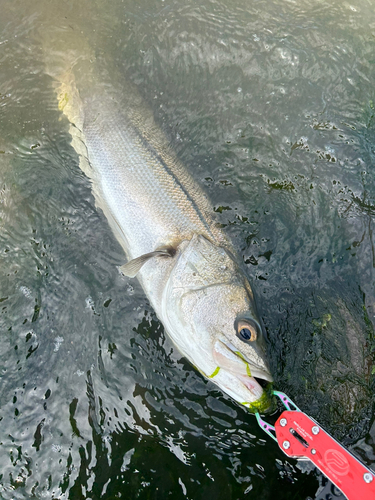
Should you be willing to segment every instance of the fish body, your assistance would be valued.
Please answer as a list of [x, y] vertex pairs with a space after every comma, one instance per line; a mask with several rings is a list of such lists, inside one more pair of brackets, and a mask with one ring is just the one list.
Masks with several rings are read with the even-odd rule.
[[238, 262], [235, 252], [230, 242], [214, 220], [209, 202], [201, 189], [170, 149], [167, 141], [156, 125], [151, 114], [135, 90], [130, 87], [126, 97], [119, 97], [118, 93], [96, 81], [78, 89], [72, 70], [63, 78], [59, 88], [59, 105], [72, 123], [73, 144], [83, 159], [84, 170], [91, 180], [97, 204], [103, 210], [129, 261], [123, 268], [125, 274], [138, 278], [156, 313], [176, 347], [203, 374], [239, 402], [253, 409], [266, 410], [270, 405], [270, 399], [254, 377], [272, 381], [266, 360], [264, 340], [250, 285]]

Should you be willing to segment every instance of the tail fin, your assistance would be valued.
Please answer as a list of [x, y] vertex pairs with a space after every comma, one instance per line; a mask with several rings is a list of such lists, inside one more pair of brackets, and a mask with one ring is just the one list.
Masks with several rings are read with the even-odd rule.
[[72, 138], [71, 144], [79, 156], [80, 160], [80, 167], [85, 174], [91, 177], [88, 155], [83, 132], [84, 116], [84, 109], [79, 90], [91, 85], [93, 79], [95, 56], [88, 40], [84, 35], [82, 31], [69, 25], [64, 27], [46, 24], [40, 34], [45, 71], [52, 79], [52, 84], [56, 94], [58, 108], [68, 120], [70, 124], [69, 131]]
[[58, 76], [55, 82], [55, 88], [57, 96], [59, 110], [63, 112], [71, 124], [75, 126], [81, 133], [83, 129], [83, 122], [84, 118], [83, 113], [83, 108], [80, 96], [77, 88], [73, 70], [73, 67]]
[[81, 130], [83, 122], [82, 105], [77, 88], [81, 86], [76, 84], [77, 76], [85, 75], [84, 83], [86, 86], [86, 81], [90, 82], [90, 75], [95, 57], [90, 42], [78, 26], [74, 24], [61, 24], [55, 25], [51, 23], [42, 24], [43, 28], [38, 35], [41, 42], [45, 71], [53, 80], [53, 86], [57, 95], [59, 109], [65, 114], [71, 123]]

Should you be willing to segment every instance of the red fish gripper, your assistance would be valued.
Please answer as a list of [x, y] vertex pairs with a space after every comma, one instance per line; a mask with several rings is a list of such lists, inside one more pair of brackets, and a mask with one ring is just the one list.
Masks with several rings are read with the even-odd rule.
[[337, 488], [341, 490], [348, 500], [375, 500], [375, 474], [324, 430], [316, 421], [304, 413], [282, 392], [274, 391], [275, 395], [280, 398], [287, 410], [283, 411], [273, 426], [264, 421], [257, 412], [256, 417], [262, 429], [276, 441], [283, 452], [289, 457], [299, 459], [309, 459]]

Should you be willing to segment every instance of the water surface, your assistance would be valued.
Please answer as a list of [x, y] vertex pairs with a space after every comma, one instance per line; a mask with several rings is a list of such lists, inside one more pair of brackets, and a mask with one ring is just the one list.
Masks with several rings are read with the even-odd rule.
[[179, 157], [208, 193], [221, 224], [225, 225], [248, 269], [268, 338], [269, 354], [276, 385], [373, 468], [375, 464], [374, 392], [374, 348], [375, 298], [374, 288], [375, 140], [375, 5], [373, 1], [181, 1], [157, 0], [97, 2], [26, 2], [0, 0], [0, 296], [1, 315], [0, 456], [0, 494], [3, 499], [56, 498], [64, 499], [164, 498], [272, 499], [313, 498], [320, 479], [314, 470], [288, 459], [257, 426], [254, 417], [201, 377], [173, 348], [137, 282], [120, 276], [116, 267], [124, 263], [124, 256], [101, 211], [96, 208], [89, 181], [79, 168], [79, 157], [70, 144], [69, 124], [57, 107], [53, 78], [72, 58], [91, 58], [112, 83], [126, 92], [128, 81], [136, 85]]

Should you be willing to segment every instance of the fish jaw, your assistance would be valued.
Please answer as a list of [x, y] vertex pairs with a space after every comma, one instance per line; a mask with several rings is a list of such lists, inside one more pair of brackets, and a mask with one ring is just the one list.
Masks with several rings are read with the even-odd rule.
[[273, 379], [270, 372], [261, 367], [257, 367], [245, 358], [240, 352], [236, 351], [234, 347], [224, 341], [216, 340], [213, 350], [213, 357], [218, 366], [217, 374], [221, 373], [221, 377], [214, 381], [219, 385], [223, 386], [224, 390], [233, 397], [236, 401], [254, 411], [266, 412], [272, 408], [273, 402], [267, 390], [262, 387], [257, 379], [272, 383]]
[[254, 377], [245, 376], [241, 375], [237, 376], [219, 367], [212, 374], [207, 377], [218, 386], [223, 392], [227, 394], [238, 403], [254, 413], [259, 412], [265, 414], [273, 411], [275, 402], [271, 392], [271, 383], [264, 389]]
[[224, 340], [217, 340], [214, 345], [213, 352], [213, 357], [217, 364], [222, 368], [237, 376], [254, 377], [270, 382], [274, 382], [272, 376], [266, 366], [257, 366], [249, 360], [239, 351], [232, 345]]

